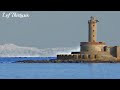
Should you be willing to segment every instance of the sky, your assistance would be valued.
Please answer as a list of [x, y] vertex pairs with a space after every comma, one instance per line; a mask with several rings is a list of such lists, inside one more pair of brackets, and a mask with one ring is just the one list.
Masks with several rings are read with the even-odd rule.
[[107, 43], [107, 45], [120, 45], [120, 11], [14, 11], [15, 12], [24, 14], [27, 13], [30, 15], [28, 18], [11, 17], [7, 19], [8, 18], [2, 17], [4, 12], [7, 14], [8, 13], [13, 11], [1, 11], [0, 12], [0, 45], [4, 44], [8, 44], [10, 43], [21, 46], [33, 47], [40, 48], [47, 48], [66, 47], [78, 47], [80, 44], [80, 42], [87, 42], [88, 40], [88, 20], [89, 20], [91, 16], [95, 16], [99, 21], [97, 24], [97, 41], [102, 41]]

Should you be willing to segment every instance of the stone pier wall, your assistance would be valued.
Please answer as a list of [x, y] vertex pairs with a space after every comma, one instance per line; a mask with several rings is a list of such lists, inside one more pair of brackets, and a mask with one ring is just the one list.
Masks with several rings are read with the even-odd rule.
[[112, 56], [113, 55], [107, 54], [103, 53], [105, 54], [65, 54], [57, 55], [57, 59], [60, 60], [99, 60], [103, 61], [110, 60], [117, 60], [117, 58]]
[[97, 55], [93, 54], [95, 55], [82, 54], [60, 54], [62, 55], [57, 55], [57, 59], [64, 60], [73, 59], [77, 60], [84, 59], [90, 59], [88, 60], [95, 59], [100, 59], [100, 55]]

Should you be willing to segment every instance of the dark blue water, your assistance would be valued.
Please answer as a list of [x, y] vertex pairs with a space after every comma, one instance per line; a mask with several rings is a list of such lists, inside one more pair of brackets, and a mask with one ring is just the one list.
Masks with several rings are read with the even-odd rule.
[[28, 63], [0, 63], [0, 79], [120, 79], [120, 64], [118, 63], [58, 63]]
[[27, 60], [49, 60], [53, 59], [53, 60], [57, 58], [58, 57], [0, 57], [0, 63], [11, 63], [16, 61]]
[[55, 57], [1, 57], [0, 60], [0, 79], [120, 79], [120, 64], [118, 63], [11, 63], [20, 60], [53, 60], [57, 58]]

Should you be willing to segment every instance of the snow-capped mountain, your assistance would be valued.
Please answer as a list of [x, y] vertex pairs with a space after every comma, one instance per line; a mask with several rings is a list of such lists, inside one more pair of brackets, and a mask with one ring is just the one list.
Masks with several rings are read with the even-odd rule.
[[79, 51], [79, 48], [75, 47], [77, 48], [71, 47], [65, 47], [51, 48], [40, 49], [33, 47], [26, 47], [18, 46], [14, 44], [3, 44], [5, 45], [0, 45], [0, 57], [27, 57], [25, 56], [30, 57], [36, 57], [34, 56], [39, 57], [41, 57], [46, 56], [44, 57], [49, 56], [56, 56], [58, 54], [71, 53], [71, 51]]

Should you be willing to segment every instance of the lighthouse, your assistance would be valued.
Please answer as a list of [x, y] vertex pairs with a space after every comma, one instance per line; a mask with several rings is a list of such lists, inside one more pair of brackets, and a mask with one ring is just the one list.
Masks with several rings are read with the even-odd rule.
[[83, 61], [87, 62], [91, 61], [92, 62], [105, 62], [103, 61], [107, 62], [105, 61], [109, 62], [113, 61], [114, 62], [120, 62], [120, 46], [107, 46], [105, 42], [97, 41], [97, 22], [100, 22], [94, 17], [92, 15], [88, 21], [88, 41], [84, 42], [80, 42], [80, 52], [71, 52], [71, 54], [65, 54], [57, 55], [57, 59], [60, 60], [64, 61], [65, 59], [67, 62], [67, 59], [69, 63], [69, 61], [72, 62], [69, 60], [73, 60], [73, 62], [75, 61], [79, 62], [83, 62]]
[[103, 47], [105, 46], [105, 42], [98, 42], [97, 39], [97, 22], [99, 22], [95, 17], [91, 16], [90, 19], [89, 21], [88, 19], [88, 42], [80, 42], [81, 50], [81, 52], [92, 52], [97, 53], [95, 52], [103, 51]]
[[90, 21], [89, 19], [88, 22], [88, 30], [89, 28], [88, 35], [88, 42], [96, 42], [97, 38], [96, 39], [97, 35], [97, 22], [98, 22], [100, 21], [96, 20], [96, 18], [92, 16], [91, 17]]

